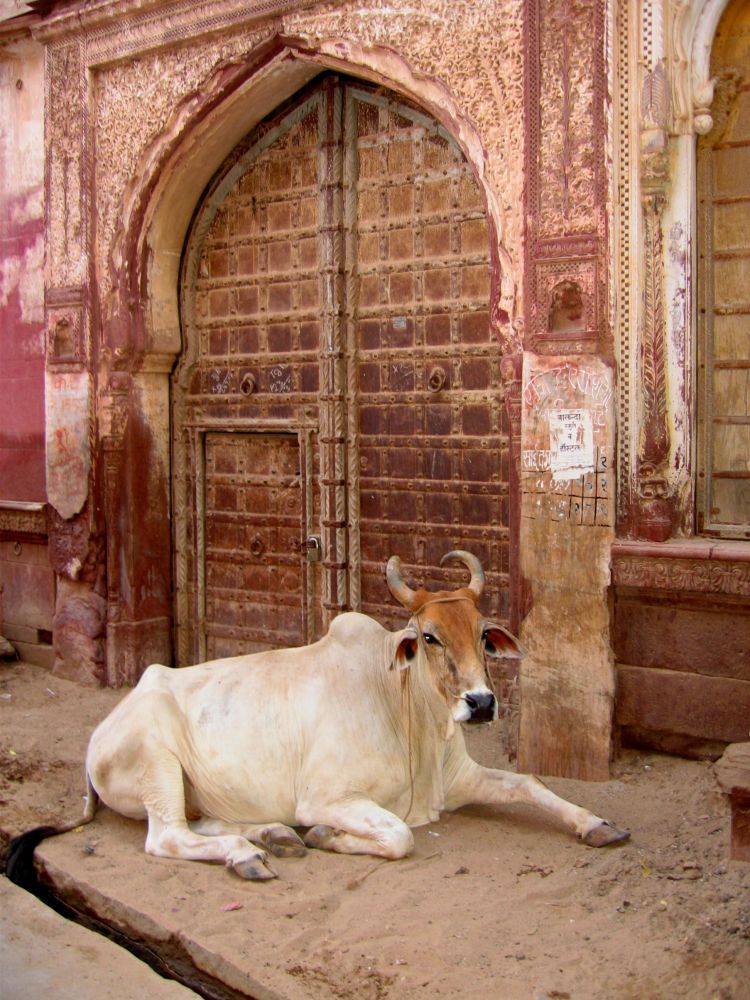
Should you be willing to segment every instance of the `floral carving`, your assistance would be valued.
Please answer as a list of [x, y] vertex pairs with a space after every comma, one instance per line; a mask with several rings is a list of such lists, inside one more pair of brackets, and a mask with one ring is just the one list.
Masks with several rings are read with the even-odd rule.
[[[333, 54], [345, 43], [367, 65], [369, 48], [382, 46], [385, 53], [399, 52], [403, 66], [426, 81], [442, 81], [466, 120], [472, 122], [481, 136], [482, 152], [477, 157], [489, 183], [499, 220], [506, 267], [519, 259], [524, 219], [518, 209], [522, 192], [523, 130], [520, 126], [523, 110], [523, 4], [518, 0], [494, 0], [480, 5], [466, 0], [428, 0], [416, 11], [393, 12], [392, 6], [375, 0], [358, 4], [306, 8], [282, 15], [276, 20], [236, 26], [233, 32], [193, 39], [209, 6], [199, 4], [188, 18], [188, 6], [175, 4], [161, 12], [161, 32], [178, 45], [135, 53], [131, 60], [101, 65], [95, 75], [95, 121], [97, 152], [97, 203], [102, 294], [110, 292], [111, 278], [108, 267], [125, 199], [139, 173], [150, 146], [168, 126], [176, 108], [201, 92], [205, 82], [222, 62], [246, 58], [259, 43], [274, 33], [307, 39], [313, 48], [328, 39]], [[100, 29], [90, 45], [101, 60], [130, 38], [128, 22]], [[505, 311], [510, 311], [522, 277], [520, 273], [504, 275]], [[403, 72], [392, 58], [392, 64], [375, 66], [385, 79]], [[465, 51], [475, 48], [478, 37], [484, 39], [478, 63], [465, 61]], [[154, 39], [141, 27], [144, 48]], [[453, 39], [450, 47], [443, 44], [447, 34]], [[289, 5], [267, 3], [268, 8]]]
[[[529, 238], [527, 244], [529, 346], [538, 352], [575, 353], [594, 350], [604, 330], [605, 276], [606, 196], [604, 177], [603, 65], [600, 51], [603, 9], [599, 0], [533, 0], [527, 5], [530, 85], [526, 96], [529, 137], [527, 154]], [[582, 310], [577, 323], [551, 329], [552, 289], [565, 280], [580, 289]], [[579, 31], [582, 23], [592, 24], [593, 33]]]
[[111, 289], [111, 277], [108, 264], [121, 220], [123, 204], [131, 187], [140, 174], [141, 163], [154, 139], [166, 129], [176, 107], [191, 94], [197, 93], [216, 65], [248, 51], [264, 37], [264, 33], [244, 31], [231, 38], [207, 44], [205, 40], [176, 50], [162, 50], [99, 70], [95, 78], [95, 122], [97, 153], [97, 207], [100, 257], [101, 293], [104, 297]]
[[644, 227], [645, 233], [644, 274], [644, 300], [645, 310], [641, 352], [642, 404], [642, 440], [639, 459], [657, 468], [666, 459], [669, 447], [666, 407], [665, 338], [665, 316], [663, 282], [661, 213], [663, 198], [656, 193], [644, 199]]
[[544, 0], [539, 5], [539, 74], [541, 82], [540, 131], [545, 140], [539, 144], [539, 210], [539, 238], [590, 232], [597, 229], [596, 202], [596, 137], [593, 129], [595, 96], [591, 60], [591, 37], [580, 31], [580, 25], [591, 21], [593, 5], [587, 0]]
[[621, 556], [613, 561], [613, 583], [618, 586], [681, 591], [689, 591], [740, 596], [750, 596], [750, 563], [742, 562], [682, 558], [626, 557]]
[[57, 287], [79, 285], [83, 283], [86, 272], [82, 207], [82, 184], [81, 171], [85, 153], [84, 104], [82, 100], [82, 74], [84, 69], [80, 43], [76, 39], [72, 43], [55, 46], [50, 49], [47, 65], [49, 150], [47, 167], [49, 224], [48, 255], [51, 284]]

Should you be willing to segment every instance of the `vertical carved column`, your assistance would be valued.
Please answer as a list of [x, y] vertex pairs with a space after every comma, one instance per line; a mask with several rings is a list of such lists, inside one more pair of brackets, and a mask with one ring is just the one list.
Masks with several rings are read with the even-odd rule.
[[46, 176], [47, 231], [45, 289], [47, 411], [47, 477], [48, 499], [64, 521], [81, 512], [88, 494], [90, 463], [89, 445], [91, 396], [89, 320], [86, 283], [85, 239], [86, 215], [83, 195], [84, 147], [85, 54], [82, 41], [75, 38], [50, 44], [46, 54], [46, 92], [47, 114]]
[[527, 6], [528, 86], [525, 93], [528, 130], [526, 157], [528, 193], [526, 260], [526, 347], [541, 354], [588, 353], [611, 349], [606, 307], [607, 239], [607, 186], [604, 159], [606, 128], [604, 117], [604, 4], [598, 0], [533, 0]]
[[[509, 562], [511, 574], [509, 621], [512, 632], [518, 633], [521, 620], [525, 613], [524, 577], [520, 570], [520, 481], [522, 414], [522, 378], [523, 352], [519, 341], [513, 336], [501, 338], [503, 353], [500, 368], [503, 383], [505, 414], [507, 419], [509, 444], [508, 483], [509, 494], [512, 499], [509, 509]], [[512, 761], [518, 757], [520, 714], [520, 693], [518, 671], [518, 661], [506, 660], [492, 671], [493, 680], [498, 691], [499, 700], [505, 707], [505, 724], [502, 730], [503, 747]]]
[[50, 519], [50, 559], [57, 576], [57, 597], [53, 623], [56, 673], [83, 681], [104, 680], [104, 554], [93, 495], [97, 476], [91, 451], [95, 389], [88, 276], [89, 227], [86, 58], [83, 36], [50, 39], [46, 54], [46, 178], [47, 234], [45, 287], [46, 355], [46, 451], [48, 500], [54, 512]]
[[512, 503], [510, 508], [509, 563], [515, 576], [511, 583], [510, 596], [509, 619], [511, 630], [517, 632], [523, 612], [524, 599], [521, 590], [523, 582], [519, 570], [519, 538], [520, 490], [519, 473], [521, 450], [522, 380], [523, 353], [519, 344], [514, 337], [512, 342], [504, 342], [500, 371], [503, 380], [504, 402], [509, 434], [509, 466], [508, 471], [510, 496], [518, 498], [516, 503]]
[[48, 47], [46, 65], [47, 87], [47, 196], [48, 216], [47, 287], [81, 287], [85, 281], [87, 266], [85, 251], [86, 231], [86, 202], [84, 198], [85, 118], [85, 45], [81, 36], [54, 42]]
[[345, 432], [346, 370], [344, 351], [346, 333], [341, 309], [343, 272], [343, 239], [341, 231], [343, 208], [343, 165], [340, 139], [342, 122], [341, 89], [330, 85], [321, 126], [322, 160], [325, 172], [320, 185], [320, 217], [324, 220], [322, 282], [322, 300], [324, 304], [321, 428], [321, 455], [322, 511], [324, 562], [324, 625], [328, 625], [337, 614], [348, 607], [347, 568], [346, 436]]
[[670, 536], [672, 526], [665, 466], [669, 459], [670, 441], [667, 417], [666, 320], [664, 280], [664, 247], [662, 221], [668, 177], [668, 146], [667, 125], [670, 112], [669, 88], [663, 63], [659, 61], [645, 77], [641, 93], [640, 119], [641, 199], [643, 230], [643, 282], [644, 294], [639, 357], [640, 377], [638, 464], [637, 468], [638, 506], [633, 526], [638, 536], [661, 542]]
[[[127, 420], [130, 378], [122, 373], [113, 373], [100, 401], [101, 422], [100, 427], [100, 438], [103, 457], [105, 516], [109, 523], [114, 523], [117, 515], [117, 504], [122, 476], [123, 451]], [[107, 532], [107, 560], [109, 568], [107, 583], [107, 627], [109, 632], [119, 624], [123, 584], [120, 575], [121, 562], [118, 558], [119, 536], [114, 532]], [[106, 669], [106, 683], [110, 686], [120, 686], [127, 681], [111, 658]]]
[[644, 292], [645, 311], [641, 353], [642, 391], [642, 432], [639, 453], [640, 463], [660, 467], [668, 456], [669, 436], [666, 420], [665, 375], [665, 335], [664, 294], [660, 264], [663, 251], [662, 220], [663, 195], [650, 193], [642, 199], [644, 227]]
[[[520, 666], [519, 769], [598, 780], [608, 775], [614, 682], [606, 598], [613, 527], [610, 498], [614, 485], [609, 467], [615, 434], [608, 296], [609, 266], [605, 33], [604, 0], [534, 0], [527, 4], [527, 205], [525, 313], [526, 327], [522, 374], [520, 562], [522, 611], [521, 637], [529, 653]], [[573, 467], [564, 462], [580, 447], [582, 461]], [[544, 383], [544, 399], [535, 395]]]

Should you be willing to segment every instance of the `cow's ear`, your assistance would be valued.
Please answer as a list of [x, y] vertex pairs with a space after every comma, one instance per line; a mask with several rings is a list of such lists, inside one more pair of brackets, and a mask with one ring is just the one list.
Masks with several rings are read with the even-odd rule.
[[505, 628], [495, 623], [487, 623], [484, 628], [482, 636], [487, 655], [498, 658], [523, 658], [527, 653], [516, 637]]
[[395, 649], [391, 665], [391, 669], [395, 668], [401, 670], [408, 668], [416, 656], [418, 647], [418, 635], [416, 629], [412, 626], [407, 627], [393, 636], [396, 642]]

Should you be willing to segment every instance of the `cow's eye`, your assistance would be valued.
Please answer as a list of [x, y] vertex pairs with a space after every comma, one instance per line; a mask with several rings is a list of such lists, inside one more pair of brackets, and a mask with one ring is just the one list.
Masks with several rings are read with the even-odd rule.
[[486, 648], [487, 652], [492, 653], [496, 652], [496, 648], [494, 644], [490, 639], [491, 632], [492, 631], [488, 630], [483, 633], [482, 638]]
[[431, 645], [439, 646], [441, 645], [439, 641], [433, 634], [429, 633], [423, 633], [423, 637], [426, 644]]

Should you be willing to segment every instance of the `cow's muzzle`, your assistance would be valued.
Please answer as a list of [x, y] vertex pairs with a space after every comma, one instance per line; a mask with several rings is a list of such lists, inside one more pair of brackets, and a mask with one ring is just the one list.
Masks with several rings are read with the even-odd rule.
[[494, 694], [490, 692], [478, 692], [474, 691], [463, 695], [463, 699], [468, 707], [470, 714], [467, 721], [470, 723], [491, 722], [496, 718], [496, 700]]

